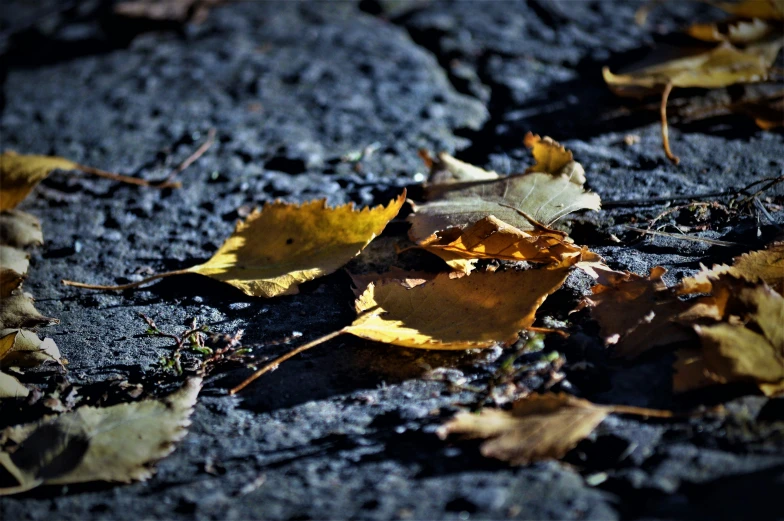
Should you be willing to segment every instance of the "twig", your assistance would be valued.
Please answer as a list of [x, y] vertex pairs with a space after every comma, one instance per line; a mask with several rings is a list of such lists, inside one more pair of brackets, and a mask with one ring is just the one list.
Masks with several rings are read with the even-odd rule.
[[139, 281], [122, 285], [97, 285], [62, 279], [62, 283], [67, 286], [79, 287], [80, 288], [97, 290], [118, 291], [135, 288], [158, 279], [171, 276], [192, 273], [187, 269], [181, 269], [157, 274]]
[[663, 91], [660, 107], [661, 125], [661, 131], [664, 150], [666, 155], [675, 165], [679, 165], [680, 159], [671, 152], [669, 141], [668, 132], [667, 113], [666, 109], [667, 105], [667, 101], [672, 90], [673, 86], [672, 82], [668, 82]]
[[163, 182], [164, 183], [172, 183], [175, 177], [186, 169], [203, 155], [213, 144], [216, 133], [216, 128], [210, 128], [205, 142], [198, 148], [176, 168], [175, 168]]
[[658, 231], [637, 228], [629, 225], [624, 225], [625, 228], [643, 234], [656, 235], [697, 242], [702, 242], [719, 246], [732, 247], [740, 245], [738, 243], [698, 237], [694, 237], [690, 236]]
[[722, 208], [729, 213], [730, 211], [727, 207], [715, 201], [709, 202], [693, 202], [685, 205], [681, 205], [669, 208], [666, 210], [658, 214], [648, 225], [647, 230], [651, 230], [656, 222], [662, 218], [668, 215], [685, 208], [696, 207]]
[[151, 187], [159, 189], [172, 188], [180, 188], [182, 183], [176, 182], [169, 182], [168, 180], [161, 182], [154, 182], [139, 178], [113, 173], [85, 165], [77, 164], [76, 168], [86, 173], [120, 182], [141, 186]]

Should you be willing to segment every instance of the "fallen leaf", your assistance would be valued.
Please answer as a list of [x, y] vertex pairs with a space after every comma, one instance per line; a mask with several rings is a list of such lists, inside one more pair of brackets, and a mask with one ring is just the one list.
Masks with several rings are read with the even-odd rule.
[[267, 297], [296, 294], [301, 283], [332, 273], [356, 256], [374, 239], [397, 214], [405, 201], [405, 192], [385, 206], [355, 210], [352, 203], [334, 208], [327, 207], [325, 200], [310, 201], [301, 205], [277, 202], [265, 205], [263, 210], [254, 212], [244, 221], [238, 222], [234, 232], [208, 262], [190, 268], [159, 274], [135, 283], [118, 286], [103, 286], [63, 281], [67, 285], [94, 289], [115, 290], [132, 288], [163, 277], [193, 273], [203, 275], [229, 284], [252, 296]]
[[524, 465], [545, 459], [560, 459], [584, 439], [611, 413], [618, 413], [657, 417], [671, 417], [671, 412], [626, 406], [600, 405], [562, 393], [552, 394], [533, 394], [516, 401], [510, 411], [494, 409], [483, 409], [477, 414], [463, 412], [438, 429], [437, 433], [442, 440], [456, 433], [465, 437], [487, 439], [480, 447], [481, 455], [506, 461], [513, 465]]
[[43, 237], [40, 223], [36, 217], [30, 214], [16, 210], [0, 212], [0, 244], [13, 247], [22, 248], [33, 246], [38, 246], [43, 244]]
[[740, 2], [722, 2], [714, 4], [719, 8], [738, 17], [749, 18], [758, 18], [766, 20], [784, 20], [784, 0], [744, 0]]
[[648, 277], [627, 273], [621, 276], [610, 277], [610, 285], [597, 284], [592, 288], [593, 294], [583, 300], [579, 308], [590, 307], [592, 318], [599, 323], [601, 335], [607, 345], [614, 345], [614, 354], [618, 356], [634, 357], [652, 348], [694, 339], [688, 328], [674, 320], [691, 306], [679, 300], [664, 284], [662, 277], [666, 272], [665, 268], [657, 267], [652, 269]]
[[14, 377], [4, 372], [0, 371], [0, 399], [5, 398], [23, 398], [29, 396], [29, 390]]
[[[446, 183], [428, 186], [428, 203], [415, 206], [413, 214], [407, 219], [413, 224], [408, 236], [415, 242], [420, 244], [436, 240], [438, 233], [454, 228], [462, 229], [491, 215], [509, 225], [523, 231], [535, 230], [532, 220], [548, 227], [569, 213], [586, 209], [597, 210], [601, 207], [599, 195], [584, 190], [583, 185], [585, 179], [582, 167], [570, 159], [571, 155], [551, 139], [532, 136], [527, 138], [534, 151], [537, 162], [532, 172], [510, 176], [496, 180]], [[564, 161], [564, 154], [568, 154], [569, 161]], [[561, 167], [556, 170], [543, 172], [556, 167]]]
[[670, 84], [674, 87], [685, 87], [712, 88], [725, 87], [739, 83], [749, 83], [765, 81], [778, 53], [784, 44], [779, 38], [774, 40], [751, 45], [743, 49], [739, 49], [728, 43], [724, 43], [708, 51], [692, 56], [675, 59], [659, 64], [639, 69], [627, 74], [614, 75], [607, 66], [603, 68], [604, 79], [616, 94], [639, 96], [640, 92], [636, 88], [650, 89], [656, 92], [660, 91], [665, 85]]
[[713, 281], [723, 274], [727, 274], [743, 278], [752, 282], [763, 281], [779, 293], [784, 295], [784, 242], [777, 242], [769, 245], [763, 250], [752, 251], [735, 258], [731, 267], [725, 264], [717, 265], [710, 269], [704, 268], [694, 276], [683, 279], [676, 288], [678, 294], [711, 293]]
[[[370, 284], [377, 284], [389, 281], [395, 281], [409, 289], [422, 284], [435, 278], [439, 274], [435, 273], [420, 271], [407, 271], [393, 265], [388, 272], [382, 273], [373, 273], [359, 274], [349, 273], [353, 286], [352, 290], [357, 298], [364, 292]], [[450, 273], [451, 278], [455, 278], [456, 274]]]
[[148, 479], [153, 473], [152, 465], [172, 452], [175, 444], [186, 435], [194, 405], [201, 386], [201, 378], [192, 378], [178, 391], [163, 400], [147, 400], [101, 408], [87, 406], [36, 423], [9, 427], [2, 432], [3, 450], [0, 454], [0, 464], [19, 482], [17, 487], [0, 489], [0, 496], [23, 492], [41, 485], [69, 484], [96, 481], [123, 482]]
[[489, 216], [478, 221], [460, 231], [459, 235], [453, 239], [448, 236], [421, 246], [428, 251], [438, 254], [445, 252], [454, 254], [460, 258], [486, 259], [490, 258], [513, 261], [527, 261], [539, 263], [557, 263], [566, 266], [578, 263], [584, 249], [569, 242], [565, 233], [542, 227], [526, 232], [509, 225], [493, 216]]
[[32, 328], [60, 323], [58, 319], [44, 316], [39, 313], [33, 304], [34, 300], [29, 294], [24, 293], [10, 296], [3, 299], [3, 305], [0, 309], [0, 330], [14, 328]]
[[15, 290], [19, 288], [27, 272], [29, 265], [29, 255], [23, 251], [13, 247], [0, 245], [0, 298], [4, 298], [10, 296]]
[[758, 18], [747, 20], [730, 20], [725, 22], [711, 23], [700, 23], [690, 26], [687, 31], [689, 35], [697, 39], [710, 42], [728, 42], [738, 45], [742, 45], [760, 41], [772, 34], [775, 30], [775, 26]]
[[73, 170], [78, 168], [78, 164], [64, 158], [34, 155], [20, 155], [12, 151], [6, 151], [0, 155], [0, 195], [0, 210], [10, 210], [17, 206], [33, 189], [41, 181], [56, 169]]
[[475, 273], [461, 278], [451, 278], [449, 274], [440, 274], [433, 280], [410, 289], [394, 280], [370, 286], [357, 300], [355, 307], [359, 316], [344, 332], [370, 340], [407, 347], [430, 349], [464, 349], [490, 346], [514, 341], [521, 330], [533, 325], [536, 311], [548, 295], [560, 288], [568, 275], [568, 269], [538, 270]]
[[60, 362], [61, 355], [55, 343], [51, 338], [47, 338], [42, 341], [34, 332], [20, 329], [2, 329], [0, 333], [0, 367], [16, 366], [21, 367], [32, 367], [48, 361]]
[[573, 182], [582, 185], [586, 182], [583, 166], [574, 161], [572, 152], [567, 150], [557, 142], [546, 136], [542, 138], [538, 135], [528, 132], [524, 138], [524, 143], [531, 151], [536, 163], [527, 169], [525, 173], [540, 172], [555, 175], [566, 175]]
[[[707, 325], [697, 324], [692, 326], [702, 342], [701, 363], [705, 368], [701, 371], [708, 379], [718, 383], [737, 382], [755, 383], [767, 396], [776, 396], [784, 393], [784, 298], [764, 284], [755, 284], [723, 274], [713, 284], [725, 289], [724, 295], [716, 306], [721, 315], [721, 322]], [[688, 386], [681, 383], [681, 389]]]
[[429, 184], [439, 184], [453, 182], [462, 182], [499, 179], [499, 174], [493, 171], [488, 171], [459, 160], [444, 152], [438, 154], [437, 158], [433, 159], [426, 151], [420, 151], [420, 155], [430, 169]]
[[562, 286], [569, 273], [569, 268], [519, 271], [483, 272], [457, 278], [448, 273], [442, 273], [423, 284], [402, 283], [394, 278], [372, 284], [356, 299], [355, 306], [358, 316], [351, 325], [300, 346], [266, 365], [231, 390], [234, 395], [265, 373], [275, 369], [285, 360], [343, 334], [349, 334], [369, 340], [405, 347], [441, 350], [455, 350], [486, 347], [515, 341], [520, 331], [533, 325], [536, 311], [548, 296]]

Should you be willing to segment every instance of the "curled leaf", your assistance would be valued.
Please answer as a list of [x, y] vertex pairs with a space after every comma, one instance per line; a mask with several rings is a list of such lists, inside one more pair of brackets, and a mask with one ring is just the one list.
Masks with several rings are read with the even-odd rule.
[[4, 211], [0, 213], [0, 244], [13, 247], [22, 248], [33, 246], [38, 246], [43, 244], [43, 236], [40, 223], [36, 217], [30, 214], [16, 210]]
[[0, 464], [19, 482], [17, 487], [0, 489], [0, 495], [19, 493], [44, 484], [66, 484], [97, 481], [124, 482], [149, 479], [153, 472], [151, 465], [171, 453], [175, 444], [185, 436], [201, 384], [201, 378], [192, 378], [178, 391], [162, 400], [147, 400], [101, 408], [85, 406], [51, 419], [46, 419], [34, 424], [19, 425], [5, 429], [0, 437], [4, 442], [0, 456]]
[[496, 172], [485, 170], [465, 162], [459, 160], [444, 152], [438, 154], [437, 158], [433, 158], [426, 152], [419, 152], [431, 170], [428, 182], [432, 184], [437, 184], [453, 182], [464, 182], [496, 179], [500, 177]]
[[735, 258], [731, 267], [725, 264], [717, 265], [710, 269], [704, 268], [694, 276], [683, 279], [676, 289], [679, 294], [711, 293], [713, 282], [723, 274], [727, 274], [739, 278], [743, 278], [751, 282], [763, 281], [781, 294], [784, 294], [784, 242], [777, 242], [769, 245], [763, 250], [752, 251]]
[[44, 316], [38, 312], [34, 305], [34, 300], [27, 294], [16, 294], [3, 299], [3, 304], [0, 310], [0, 329], [19, 328], [32, 328], [60, 323], [58, 319]]
[[16, 366], [23, 367], [32, 367], [48, 361], [60, 362], [61, 355], [55, 343], [51, 338], [47, 338], [42, 341], [34, 332], [20, 329], [5, 329], [0, 331], [0, 367]]
[[29, 255], [25, 252], [19, 249], [8, 246], [0, 245], [0, 298], [4, 298], [10, 296], [21, 284], [27, 272], [29, 265]]
[[774, 25], [760, 19], [755, 18], [750, 20], [732, 20], [720, 23], [701, 23], [690, 26], [687, 32], [691, 36], [700, 40], [711, 42], [729, 42], [733, 44], [748, 44], [762, 40], [772, 34], [775, 30]]
[[480, 449], [483, 456], [502, 460], [514, 465], [524, 465], [537, 461], [549, 459], [560, 459], [585, 438], [612, 412], [659, 417], [671, 417], [671, 412], [625, 406], [599, 405], [563, 393], [551, 394], [533, 394], [514, 402], [512, 410], [484, 409], [479, 414], [460, 413], [437, 431], [442, 440], [454, 434], [472, 438], [486, 439]]

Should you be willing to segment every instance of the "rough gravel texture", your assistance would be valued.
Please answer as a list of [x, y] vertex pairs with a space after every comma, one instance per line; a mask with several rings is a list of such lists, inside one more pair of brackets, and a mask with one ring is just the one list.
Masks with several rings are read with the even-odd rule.
[[[64, 156], [100, 168], [151, 179], [163, 178], [204, 140], [209, 128], [217, 129], [216, 145], [181, 175], [182, 190], [145, 189], [72, 173], [52, 174], [20, 208], [41, 218], [46, 243], [34, 253], [26, 289], [36, 296], [39, 311], [62, 322], [45, 330], [69, 361], [67, 378], [99, 401], [117, 392], [110, 382], [142, 383], [145, 396], [166, 393], [178, 380], [161, 372], [160, 359], [170, 353], [170, 341], [144, 335], [143, 312], [166, 331], [181, 332], [190, 318], [226, 334], [241, 329], [259, 358], [283, 353], [287, 346], [265, 344], [301, 332], [303, 342], [342, 327], [352, 320], [350, 280], [343, 271], [303, 285], [299, 295], [266, 300], [253, 298], [197, 275], [168, 279], [134, 292], [96, 293], [61, 286], [62, 277], [107, 285], [141, 279], [145, 274], [187, 267], [208, 259], [247, 209], [277, 198], [295, 202], [325, 197], [331, 203], [379, 204], [424, 178], [417, 149], [444, 150], [502, 173], [518, 172], [530, 162], [521, 137], [529, 130], [562, 141], [585, 167], [589, 187], [600, 194], [607, 209], [572, 221], [572, 237], [604, 255], [612, 266], [643, 274], [657, 264], [670, 269], [667, 281], [757, 247], [781, 232], [782, 211], [714, 226], [699, 235], [741, 243], [736, 249], [664, 238], [642, 238], [622, 226], [652, 218], [667, 207], [646, 200], [736, 189], [760, 178], [782, 175], [784, 139], [738, 117], [670, 129], [673, 147], [683, 162], [676, 168], [663, 157], [655, 111], [618, 111], [627, 101], [614, 98], [601, 81], [600, 66], [623, 64], [662, 33], [717, 12], [703, 4], [672, 3], [655, 10], [646, 29], [634, 25], [635, 4], [606, 1], [449, 2], [407, 1], [319, 2], [242, 2], [213, 9], [201, 25], [150, 27], [119, 22], [103, 2], [12, 1], [0, 10], [0, 149]], [[480, 457], [476, 443], [447, 443], [436, 438], [435, 429], [476, 394], [441, 381], [444, 376], [480, 387], [504, 358], [499, 348], [480, 353], [437, 353], [395, 348], [342, 337], [286, 363], [236, 398], [225, 392], [249, 372], [239, 367], [209, 376], [187, 437], [148, 482], [122, 486], [100, 484], [45, 488], [0, 500], [1, 519], [278, 519], [779, 519], [782, 511], [777, 492], [784, 487], [784, 408], [779, 402], [741, 392], [681, 399], [671, 395], [670, 353], [650, 355], [631, 364], [609, 360], [587, 316], [579, 315], [571, 339], [548, 338], [545, 350], [564, 354], [566, 379], [554, 387], [600, 402], [683, 409], [700, 404], [727, 403], [728, 415], [666, 422], [612, 416], [562, 461], [515, 468]], [[396, 260], [389, 252], [406, 235], [404, 222], [395, 222], [350, 269], [362, 271]], [[577, 273], [542, 309], [544, 320], [564, 320], [590, 283]], [[401, 256], [401, 265], [439, 268], [438, 261], [416, 252]], [[0, 427], [21, 421], [20, 406], [0, 405]], [[532, 391], [544, 390], [549, 369], [539, 367], [525, 381]], [[60, 376], [52, 368], [35, 372], [32, 381], [45, 390]], [[765, 195], [781, 204], [781, 189]], [[624, 144], [627, 134], [639, 135], [638, 143]], [[633, 198], [642, 204], [611, 204]]]

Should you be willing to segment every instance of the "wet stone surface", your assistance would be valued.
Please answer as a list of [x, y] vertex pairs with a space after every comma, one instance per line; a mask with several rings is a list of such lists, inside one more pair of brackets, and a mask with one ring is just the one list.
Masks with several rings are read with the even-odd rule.
[[[625, 104], [602, 85], [600, 66], [622, 64], [661, 33], [712, 13], [710, 6], [675, 3], [655, 10], [648, 30], [634, 25], [634, 6], [615, 2], [533, 1], [523, 2], [242, 2], [213, 9], [204, 23], [160, 31], [129, 33], [92, 1], [67, 10], [52, 2], [10, 2], [0, 15], [1, 149], [64, 156], [88, 165], [150, 179], [163, 178], [216, 128], [216, 144], [182, 175], [183, 189], [157, 191], [74, 174], [52, 174], [20, 208], [41, 218], [46, 244], [34, 253], [26, 289], [36, 296], [39, 311], [62, 322], [46, 329], [70, 363], [67, 378], [87, 389], [126, 380], [144, 385], [144, 396], [166, 393], [178, 379], [161, 375], [160, 358], [171, 352], [169, 340], [147, 336], [139, 313], [151, 316], [164, 331], [180, 332], [191, 319], [225, 334], [241, 329], [262, 360], [286, 351], [287, 345], [263, 345], [301, 332], [296, 344], [348, 325], [353, 316], [349, 277], [342, 271], [303, 285], [300, 294], [263, 301], [197, 275], [167, 279], [137, 291], [101, 294], [61, 286], [62, 277], [100, 284], [125, 283], [156, 272], [184, 268], [206, 260], [229, 234], [242, 211], [278, 198], [294, 202], [326, 197], [330, 203], [380, 204], [424, 177], [417, 149], [443, 150], [501, 173], [518, 172], [530, 163], [521, 138], [529, 130], [562, 141], [585, 167], [589, 187], [603, 197], [603, 212], [577, 216], [570, 224], [573, 238], [603, 255], [613, 267], [643, 274], [657, 264], [668, 268], [667, 282], [762, 245], [779, 231], [784, 213], [711, 227], [703, 236], [742, 244], [735, 249], [662, 237], [643, 238], [623, 226], [650, 220], [667, 207], [648, 200], [730, 190], [783, 172], [783, 135], [758, 131], [743, 119], [671, 129], [672, 146], [683, 162], [676, 168], [663, 157], [655, 112], [633, 111], [622, 117], [607, 117]], [[483, 384], [505, 357], [499, 351], [440, 353], [394, 348], [345, 336], [295, 358], [236, 398], [224, 393], [249, 373], [238, 367], [208, 377], [188, 435], [150, 481], [124, 486], [99, 484], [45, 488], [0, 500], [1, 519], [437, 519], [774, 519], [784, 475], [784, 419], [779, 401], [728, 393], [728, 416], [662, 422], [612, 416], [562, 461], [515, 468], [481, 457], [476, 443], [442, 443], [433, 432], [461, 404], [477, 399], [470, 386]], [[566, 315], [591, 284], [574, 273], [563, 291], [549, 299], [539, 315], [572, 322], [576, 332], [567, 340], [547, 338], [544, 350], [563, 353], [566, 379], [554, 387], [600, 402], [682, 409], [698, 404], [671, 396], [670, 353], [654, 354], [632, 364], [609, 360], [586, 314]], [[396, 258], [388, 253], [405, 236], [405, 223], [396, 221], [351, 269], [366, 270], [389, 263], [437, 269], [438, 262], [414, 251]], [[0, 410], [0, 427], [23, 420], [4, 405]], [[526, 379], [531, 391], [545, 390], [543, 373]], [[47, 368], [35, 374], [43, 386], [56, 376]], [[639, 135], [639, 143], [625, 144], [627, 134]], [[449, 377], [467, 384], [462, 388], [443, 381]], [[781, 203], [782, 190], [765, 194]]]

